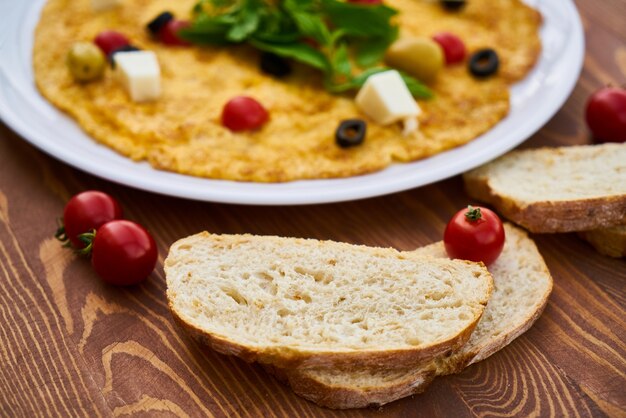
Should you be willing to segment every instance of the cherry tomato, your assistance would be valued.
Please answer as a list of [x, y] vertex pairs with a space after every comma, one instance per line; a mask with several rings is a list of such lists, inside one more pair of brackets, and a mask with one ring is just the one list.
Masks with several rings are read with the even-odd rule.
[[589, 98], [586, 108], [586, 121], [597, 142], [626, 142], [626, 90], [612, 87], [606, 87], [597, 91]]
[[122, 217], [122, 210], [120, 205], [114, 198], [107, 194], [99, 191], [86, 191], [76, 195], [69, 200], [64, 209], [63, 219], [65, 234], [75, 248], [81, 249], [86, 246], [78, 237], [80, 234], [87, 233], [99, 227], [108, 222]]
[[98, 34], [94, 40], [94, 43], [101, 49], [105, 56], [109, 56], [109, 54], [115, 50], [130, 44], [129, 39], [124, 35], [118, 32], [110, 30], [106, 30]]
[[98, 229], [93, 240], [91, 259], [92, 266], [96, 272], [105, 282], [115, 285], [125, 286], [136, 284], [144, 280], [154, 269], [158, 255], [155, 241], [149, 233], [140, 225], [127, 220], [114, 220], [103, 225]]
[[494, 212], [486, 208], [469, 206], [468, 208], [461, 210], [455, 214], [447, 225], [444, 234], [444, 244], [448, 255], [452, 258], [468, 260], [477, 262], [481, 261], [486, 265], [493, 263], [499, 256], [504, 246], [505, 234], [502, 222]]
[[222, 115], [222, 124], [234, 132], [241, 131], [258, 129], [269, 119], [269, 115], [267, 111], [259, 102], [252, 98], [244, 96], [240, 96], [232, 99], [225, 105]]
[[444, 52], [446, 65], [452, 65], [464, 61], [466, 54], [466, 48], [462, 40], [457, 36], [448, 32], [444, 32], [434, 35], [432, 39], [441, 46]]
[[190, 27], [190, 22], [183, 20], [172, 20], [167, 22], [159, 32], [159, 38], [161, 42], [167, 45], [174, 46], [188, 46], [191, 44], [189, 42], [183, 39], [178, 36], [178, 32], [183, 29]]

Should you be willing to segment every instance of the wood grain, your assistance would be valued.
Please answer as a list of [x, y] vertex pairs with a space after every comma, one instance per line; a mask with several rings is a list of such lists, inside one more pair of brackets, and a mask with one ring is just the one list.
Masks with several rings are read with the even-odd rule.
[[[154, 417], [340, 417], [477, 416], [502, 417], [525, 416], [626, 417], [626, 261], [603, 257], [573, 234], [534, 236], [555, 280], [555, 288], [545, 312], [534, 327], [504, 350], [458, 375], [438, 378], [425, 394], [401, 400], [379, 409], [356, 411], [331, 411], [302, 400], [262, 371], [260, 367], [217, 354], [196, 344], [173, 323], [166, 304], [162, 261], [170, 244], [181, 237], [203, 230], [222, 233], [251, 233], [327, 239], [408, 250], [439, 240], [446, 222], [457, 209], [469, 203], [458, 177], [407, 192], [357, 202], [300, 207], [249, 207], [187, 201], [155, 195], [119, 186], [77, 171], [44, 155], [0, 124], [0, 416], [15, 417], [125, 416]], [[144, 284], [123, 290], [102, 284], [93, 273], [87, 260], [75, 258], [52, 238], [56, 220], [70, 195], [88, 189], [99, 189], [113, 194], [123, 203], [127, 217], [145, 225], [155, 235], [161, 255], [157, 269]], [[624, 84], [626, 79], [626, 27], [623, 23], [626, 5], [622, 0], [577, 1], [583, 17], [588, 40], [585, 68], [576, 88], [562, 110], [522, 147], [582, 144], [590, 141], [582, 116], [586, 98], [603, 84]]]

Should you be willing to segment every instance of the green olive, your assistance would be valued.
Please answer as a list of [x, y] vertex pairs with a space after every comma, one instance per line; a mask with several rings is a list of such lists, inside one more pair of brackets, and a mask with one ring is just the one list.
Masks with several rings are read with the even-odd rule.
[[427, 82], [434, 80], [437, 74], [444, 65], [444, 54], [442, 49], [438, 43], [431, 39], [423, 37], [417, 37], [415, 38], [407, 38], [401, 39], [392, 44], [386, 53], [385, 60], [390, 66], [403, 71], [418, 78], [420, 81]]
[[98, 79], [103, 75], [106, 65], [106, 60], [103, 53], [95, 44], [87, 42], [77, 42], [72, 46], [67, 55], [66, 62], [71, 74], [77, 81], [86, 82]]

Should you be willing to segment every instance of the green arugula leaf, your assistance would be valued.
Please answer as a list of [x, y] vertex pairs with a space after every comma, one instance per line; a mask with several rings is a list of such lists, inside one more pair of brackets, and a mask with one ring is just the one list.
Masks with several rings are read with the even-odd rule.
[[312, 0], [283, 0], [282, 7], [295, 23], [300, 33], [304, 37], [308, 37], [313, 39], [322, 45], [329, 45], [331, 41], [330, 31], [320, 15], [319, 11], [315, 10], [315, 2]]
[[220, 19], [209, 19], [205, 16], [201, 14], [193, 23], [191, 27], [183, 29], [179, 32], [179, 36], [184, 39], [197, 44], [223, 44], [228, 43], [227, 34], [233, 23], [226, 22], [224, 18]]
[[352, 67], [349, 59], [347, 43], [343, 42], [336, 48], [332, 57], [331, 63], [333, 71], [333, 79], [338, 77], [342, 78], [347, 79], [352, 77]]
[[310, 37], [322, 45], [328, 45], [331, 40], [330, 32], [320, 16], [312, 13], [297, 12], [291, 14], [301, 34], [305, 37]]
[[[346, 82], [337, 84], [327, 84], [325, 88], [334, 93], [343, 93], [348, 91], [360, 89], [365, 83], [370, 76], [382, 72], [388, 71], [391, 69], [387, 67], [376, 67], [364, 71]], [[427, 87], [414, 78], [405, 73], [399, 71], [400, 74], [414, 98], [427, 99], [433, 96], [432, 91]]]
[[[397, 13], [396, 9], [383, 5], [365, 5], [338, 0], [200, 0], [193, 9], [194, 21], [191, 27], [180, 32], [181, 37], [191, 42], [199, 44], [228, 44], [247, 43], [258, 49], [303, 63], [323, 72], [326, 88], [331, 92], [340, 93], [361, 88], [370, 75], [389, 69], [385, 67], [371, 67], [380, 64], [387, 49], [398, 38], [398, 28], [391, 20]], [[433, 93], [420, 82], [406, 74], [400, 73], [414, 97], [428, 99]], [[365, 70], [357, 75], [353, 75], [353, 62]], [[319, 48], [310, 45], [307, 40], [313, 40], [319, 44]]]
[[285, 10], [289, 12], [295, 12], [302, 11], [311, 12], [315, 12], [318, 7], [319, 0], [282, 0], [279, 5]]
[[278, 8], [269, 8], [265, 10], [264, 17], [261, 21], [258, 29], [254, 34], [255, 38], [271, 43], [292, 43], [301, 40], [302, 36], [293, 20], [285, 13]]
[[343, 30], [346, 34], [364, 37], [383, 37], [387, 38], [392, 26], [390, 22], [392, 17], [397, 14], [397, 10], [384, 5], [362, 5], [354, 3], [349, 3], [336, 0], [321, 0], [321, 10], [329, 19], [332, 25], [337, 28]]
[[263, 1], [257, 0], [243, 0], [240, 6], [235, 24], [230, 28], [227, 34], [227, 39], [233, 42], [242, 42], [257, 30], [260, 23], [261, 15], [264, 5]]
[[306, 64], [318, 69], [325, 73], [329, 71], [330, 67], [330, 64], [327, 57], [318, 50], [306, 44], [296, 42], [292, 43], [276, 44], [265, 42], [263, 40], [251, 38], [249, 41], [250, 44], [260, 50], [273, 53], [283, 57], [290, 58]]
[[178, 35], [183, 39], [189, 42], [200, 45], [224, 45], [230, 43], [226, 38], [226, 32], [216, 32], [212, 33], [204, 31], [202, 32], [197, 32], [192, 28], [186, 28], [178, 32]]
[[392, 31], [389, 32], [388, 36], [379, 38], [369, 39], [354, 42], [355, 46], [355, 60], [358, 65], [363, 68], [367, 68], [380, 63], [383, 59], [386, 52], [389, 47], [398, 37], [398, 28], [394, 27]]
[[432, 98], [434, 94], [428, 87], [413, 77], [401, 71], [399, 72], [408, 88], [411, 93], [415, 98], [428, 99]]

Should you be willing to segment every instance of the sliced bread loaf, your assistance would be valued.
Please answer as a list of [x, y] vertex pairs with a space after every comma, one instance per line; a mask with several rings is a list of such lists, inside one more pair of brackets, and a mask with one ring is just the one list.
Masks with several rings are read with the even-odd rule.
[[286, 367], [332, 367], [341, 365], [388, 366], [408, 365], [430, 360], [465, 343], [481, 317], [492, 290], [492, 277], [482, 264], [429, 257], [418, 257], [392, 250], [313, 240], [243, 235], [214, 235], [202, 233], [178, 241], [173, 245], [165, 262], [169, 306], [174, 316], [184, 328], [219, 352], [238, 356], [246, 360]]
[[512, 152], [492, 162], [464, 174], [465, 188], [471, 197], [492, 204], [503, 216], [533, 232], [565, 232], [589, 230], [617, 225], [626, 220], [626, 143], [523, 150]]
[[617, 258], [626, 257], [626, 225], [612, 227], [580, 232], [579, 235], [580, 236], [587, 241], [599, 252], [605, 255]]
[[[322, 406], [341, 409], [380, 405], [414, 394], [423, 392], [435, 376], [460, 372], [468, 365], [484, 359], [507, 345], [531, 326], [543, 311], [552, 289], [552, 278], [533, 241], [520, 229], [505, 223], [506, 241], [502, 254], [490, 267], [494, 280], [495, 289], [483, 316], [467, 344], [456, 352], [441, 356], [431, 363], [417, 363], [411, 367], [377, 368], [349, 367], [330, 369], [319, 368], [306, 370], [290, 369], [278, 370], [267, 368], [280, 379], [289, 383], [296, 393]], [[436, 243], [413, 252], [415, 256], [429, 255], [447, 257], [442, 243]]]

